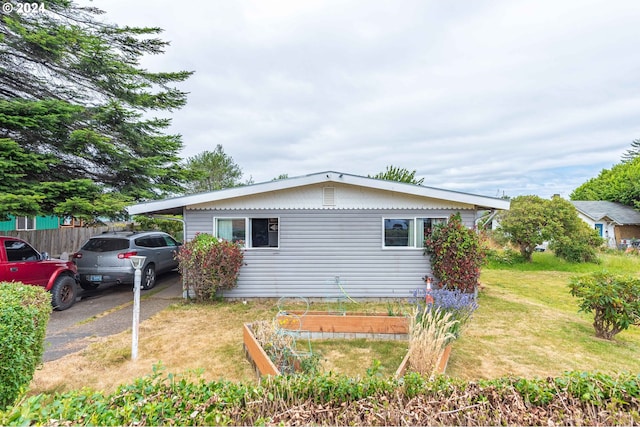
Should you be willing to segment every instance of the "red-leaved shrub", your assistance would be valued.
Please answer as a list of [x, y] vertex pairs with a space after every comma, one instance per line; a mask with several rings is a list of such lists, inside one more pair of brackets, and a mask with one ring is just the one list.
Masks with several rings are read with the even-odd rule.
[[219, 290], [231, 289], [236, 286], [240, 268], [243, 263], [243, 253], [240, 244], [220, 239], [205, 233], [200, 233], [195, 236], [193, 240], [185, 243], [181, 248], [177, 256], [179, 263], [178, 268], [183, 278], [183, 285], [190, 295], [194, 296], [196, 300], [206, 300], [214, 298]]

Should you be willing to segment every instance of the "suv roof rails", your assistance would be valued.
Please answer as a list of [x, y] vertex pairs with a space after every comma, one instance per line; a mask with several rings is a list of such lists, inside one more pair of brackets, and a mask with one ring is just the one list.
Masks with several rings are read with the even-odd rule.
[[117, 235], [133, 235], [138, 234], [138, 231], [122, 230], [106, 230], [108, 231], [104, 231], [100, 234], [104, 235], [108, 234]]

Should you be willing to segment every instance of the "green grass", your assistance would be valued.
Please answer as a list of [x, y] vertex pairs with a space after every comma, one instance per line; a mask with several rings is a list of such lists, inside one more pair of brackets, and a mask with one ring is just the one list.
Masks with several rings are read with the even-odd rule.
[[610, 253], [612, 252], [603, 253], [599, 255], [599, 263], [570, 263], [561, 259], [556, 257], [552, 252], [547, 251], [545, 252], [534, 252], [531, 263], [516, 263], [510, 264], [491, 261], [485, 266], [485, 269], [495, 270], [524, 271], [547, 271], [568, 272], [577, 274], [594, 272], [595, 271], [606, 270], [623, 274], [638, 274], [638, 268], [640, 261], [640, 257], [636, 255], [620, 253], [620, 252]]
[[529, 377], [555, 376], [569, 370], [610, 372], [640, 372], [640, 328], [634, 327], [617, 335], [613, 342], [595, 338], [592, 314], [578, 312], [578, 299], [570, 296], [568, 284], [572, 276], [603, 270], [617, 273], [637, 275], [640, 270], [640, 257], [634, 256], [604, 254], [600, 264], [570, 264], [555, 258], [551, 253], [535, 253], [532, 263], [486, 268], [482, 271], [481, 280], [483, 287], [479, 294], [479, 308], [459, 341], [455, 342], [447, 373], [452, 376], [468, 379], [487, 378], [509, 375]]

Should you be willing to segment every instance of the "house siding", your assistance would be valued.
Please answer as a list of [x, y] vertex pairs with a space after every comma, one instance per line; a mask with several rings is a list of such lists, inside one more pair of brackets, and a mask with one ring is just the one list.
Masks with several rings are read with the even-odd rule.
[[[34, 230], [59, 229], [59, 218], [56, 216], [35, 216], [35, 226]], [[9, 216], [9, 220], [5, 221], [0, 221], [0, 231], [16, 231], [16, 216]]]
[[[214, 218], [233, 217], [266, 218], [279, 217], [279, 248], [250, 248], [245, 251], [245, 265], [241, 268], [237, 287], [223, 293], [226, 298], [257, 298], [291, 296], [299, 296], [309, 298], [331, 298], [348, 296], [352, 298], [369, 298], [410, 297], [412, 290], [425, 285], [421, 278], [431, 271], [429, 261], [420, 248], [383, 248], [383, 218], [447, 217], [458, 210], [434, 209], [375, 209], [318, 209], [290, 210], [239, 209], [235, 210], [185, 210], [185, 218], [189, 225], [187, 239], [193, 238], [196, 233], [212, 233]], [[463, 221], [469, 227], [473, 226], [475, 210], [460, 210]], [[335, 277], [340, 277], [341, 288], [336, 284]]]

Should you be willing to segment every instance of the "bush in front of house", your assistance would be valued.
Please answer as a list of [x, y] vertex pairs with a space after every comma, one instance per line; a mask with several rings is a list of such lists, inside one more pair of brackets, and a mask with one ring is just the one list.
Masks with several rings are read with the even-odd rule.
[[219, 290], [233, 289], [237, 284], [240, 267], [243, 263], [243, 252], [240, 244], [217, 238], [211, 234], [199, 233], [193, 239], [182, 246], [177, 256], [179, 264], [178, 268], [183, 278], [183, 287], [194, 295], [196, 300], [204, 301], [215, 298], [216, 294]]
[[570, 284], [570, 294], [581, 299], [580, 312], [594, 312], [594, 328], [597, 337], [612, 340], [616, 334], [627, 329], [632, 325], [640, 325], [640, 279], [627, 275], [612, 274], [605, 272], [598, 272], [585, 276], [573, 277]]
[[430, 256], [432, 272], [444, 287], [450, 289], [457, 289], [467, 292], [473, 292], [478, 283], [481, 267], [484, 257], [484, 251], [481, 245], [480, 238], [476, 232], [463, 224], [459, 212], [450, 217], [447, 223], [435, 227], [431, 235], [425, 241], [425, 253]]
[[18, 396], [29, 384], [44, 352], [44, 342], [47, 325], [51, 311], [51, 296], [43, 287], [27, 285], [16, 282], [0, 282], [0, 410], [14, 403]]

